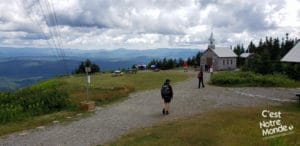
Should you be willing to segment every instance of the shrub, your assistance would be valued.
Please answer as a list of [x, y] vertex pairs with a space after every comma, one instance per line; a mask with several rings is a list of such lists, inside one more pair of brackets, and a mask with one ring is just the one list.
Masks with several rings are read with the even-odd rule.
[[29, 87], [12, 92], [0, 93], [0, 122], [3, 123], [23, 119], [27, 117], [40, 115], [42, 114], [49, 113], [55, 111], [59, 111], [65, 108], [70, 104], [68, 95], [66, 92], [59, 89], [59, 83], [51, 81], [52, 82], [43, 82], [34, 86]]
[[300, 84], [300, 83], [288, 78], [287, 76], [281, 74], [265, 75], [257, 74], [252, 72], [232, 71], [221, 71], [223, 72], [218, 72], [214, 74], [211, 78], [211, 83], [215, 85], [226, 86], [253, 86], [272, 87], [292, 87], [299, 86]]

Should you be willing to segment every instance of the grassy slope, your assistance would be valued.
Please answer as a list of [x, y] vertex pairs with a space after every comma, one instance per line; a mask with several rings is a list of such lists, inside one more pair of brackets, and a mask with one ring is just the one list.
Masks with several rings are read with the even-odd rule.
[[[139, 72], [136, 74], [126, 74], [120, 77], [111, 77], [111, 74], [99, 74], [91, 75], [91, 79], [90, 96], [92, 100], [96, 100], [101, 104], [105, 104], [110, 103], [121, 98], [127, 97], [130, 92], [137, 91], [159, 88], [166, 78], [171, 79], [173, 83], [179, 81], [185, 80], [190, 76], [177, 71], [161, 71], [159, 72]], [[81, 101], [85, 100], [86, 94], [86, 77], [83, 75], [76, 75], [71, 77], [68, 76], [58, 77], [43, 81], [28, 87], [29, 88], [41, 87], [50, 88], [55, 85], [59, 85], [61, 88], [69, 93], [71, 101], [77, 105]], [[75, 110], [67, 110], [65, 111], [58, 112], [20, 121], [3, 124], [0, 125], [0, 136], [13, 132], [27, 129], [32, 128], [49, 123], [55, 120], [69, 120], [65, 117], [76, 117], [76, 114], [83, 111]]]
[[[292, 105], [287, 105], [275, 107], [238, 108], [232, 109], [226, 109], [214, 111], [183, 119], [160, 123], [153, 126], [152, 127], [142, 128], [132, 131], [118, 139], [105, 145], [118, 146], [128, 145], [133, 146], [137, 146], [141, 145], [146, 146], [178, 146], [187, 145], [208, 146], [212, 145], [231, 146], [246, 146], [259, 145], [263, 146], [268, 145], [275, 146], [300, 145], [300, 104], [294, 104]], [[260, 112], [265, 109], [273, 111], [279, 111], [283, 112], [281, 121], [283, 125], [293, 125], [295, 128], [293, 134], [276, 138], [272, 138], [268, 140], [263, 140], [261, 130], [259, 127], [259, 122], [263, 120]]]

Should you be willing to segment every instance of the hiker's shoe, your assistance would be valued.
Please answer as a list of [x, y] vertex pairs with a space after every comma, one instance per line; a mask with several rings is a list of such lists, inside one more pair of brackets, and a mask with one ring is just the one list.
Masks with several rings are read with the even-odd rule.
[[165, 114], [166, 114], [166, 112], [164, 108], [163, 107], [162, 113]]
[[164, 113], [167, 115], [170, 113], [167, 111]]

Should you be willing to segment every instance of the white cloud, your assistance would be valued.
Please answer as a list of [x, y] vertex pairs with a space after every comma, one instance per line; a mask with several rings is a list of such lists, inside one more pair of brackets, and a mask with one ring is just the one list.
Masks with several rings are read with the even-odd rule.
[[[299, 38], [300, 32], [300, 1], [297, 0], [194, 0], [99, 0], [17, 0], [13, 2], [1, 0], [0, 5], [0, 42], [2, 46], [20, 46], [45, 47], [54, 46], [55, 39], [61, 41], [64, 48], [104, 49], [121, 48], [147, 49], [147, 48], [180, 47], [186, 47], [197, 48], [205, 46], [211, 30], [213, 29], [216, 38], [216, 42], [220, 45], [235, 45], [235, 43], [246, 43], [247, 41], [259, 39], [269, 35], [281, 37], [287, 32], [292, 36]], [[45, 35], [48, 40], [45, 40]]]
[[288, 0], [286, 5], [284, 9], [282, 9], [277, 13], [276, 13], [279, 18], [278, 24], [283, 27], [288, 27], [286, 26], [293, 27], [299, 27], [300, 25], [300, 17], [299, 13], [300, 9], [300, 1], [298, 0]]

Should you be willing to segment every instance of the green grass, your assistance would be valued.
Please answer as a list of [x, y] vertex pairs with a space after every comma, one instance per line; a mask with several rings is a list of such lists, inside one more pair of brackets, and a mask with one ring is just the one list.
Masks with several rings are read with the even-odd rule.
[[[62, 112], [58, 112], [50, 114], [42, 115], [43, 116], [32, 117], [29, 119], [18, 121], [8, 123], [0, 125], [0, 136], [11, 133], [16, 131], [20, 131], [32, 128], [36, 128], [36, 127], [44, 125], [48, 125], [52, 123], [52, 121], [56, 121], [54, 120], [61, 121], [66, 121], [71, 120], [66, 118], [67, 117], [75, 117], [77, 113], [78, 112], [72, 111], [60, 111]], [[74, 120], [74, 119], [75, 118], [71, 119]]]
[[[149, 72], [143, 71], [136, 74], [125, 74], [119, 77], [112, 77], [110, 73], [105, 74], [101, 73], [91, 75], [90, 100], [96, 101], [100, 105], [107, 104], [124, 99], [128, 96], [129, 93], [136, 91], [149, 90], [149, 89], [160, 88], [165, 79], [168, 78], [172, 80], [172, 83], [184, 80], [190, 77], [188, 74], [184, 74], [178, 71], [171, 71]], [[54, 120], [67, 121], [66, 117], [82, 112], [78, 110], [80, 102], [86, 99], [86, 75], [75, 75], [71, 76], [66, 76], [56, 77], [48, 80], [42, 81], [26, 88], [22, 89], [26, 94], [21, 91], [21, 95], [25, 95], [29, 94], [28, 97], [41, 97], [35, 94], [41, 92], [35, 92], [36, 89], [43, 91], [43, 92], [53, 88], [57, 88], [61, 91], [63, 91], [68, 94], [69, 100], [71, 104], [69, 108], [65, 108], [60, 111], [53, 112], [37, 116], [32, 116], [23, 118], [5, 123], [1, 123], [0, 128], [0, 136], [13, 132], [32, 128], [49, 123]], [[7, 102], [8, 105], [11, 102]]]
[[215, 72], [211, 78], [211, 83], [214, 85], [222, 86], [237, 87], [250, 87], [248, 86], [255, 87], [298, 87], [300, 86], [300, 82], [290, 79], [286, 76], [278, 74], [270, 75], [266, 75], [256, 74], [252, 72], [232, 71], [223, 71], [219, 72]]
[[[254, 145], [267, 146], [277, 146], [296, 145], [300, 145], [300, 108], [299, 104], [290, 104], [286, 105], [273, 107], [239, 108], [225, 109], [212, 111], [195, 116], [182, 119], [159, 123], [149, 127], [137, 129], [130, 132], [111, 142], [103, 145], [118, 146], [141, 146], [139, 145], [148, 146], [180, 146], [184, 145], [193, 146], [212, 146], [210, 145], [219, 146], [250, 146]], [[265, 109], [275, 112], [279, 111], [283, 114], [281, 120], [283, 125], [292, 125], [295, 127], [293, 134], [285, 136], [263, 140], [261, 130], [259, 127], [259, 122], [263, 120], [260, 112]]]
[[[123, 97], [127, 97], [130, 92], [136, 91], [140, 91], [158, 88], [160, 88], [166, 78], [172, 79], [172, 83], [185, 80], [190, 76], [177, 71], [161, 71], [157, 72], [147, 71], [141, 71], [136, 74], [125, 74], [122, 76], [112, 77], [110, 73], [103, 74], [99, 74], [91, 75], [90, 95], [90, 99], [94, 100], [100, 103], [109, 103], [110, 101], [114, 101]], [[69, 92], [71, 99], [74, 103], [78, 103], [81, 101], [85, 100], [86, 96], [86, 75], [76, 75], [71, 77], [67, 77], [57, 78], [57, 80], [61, 80], [65, 85], [63, 86], [64, 90]]]

